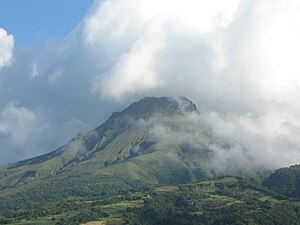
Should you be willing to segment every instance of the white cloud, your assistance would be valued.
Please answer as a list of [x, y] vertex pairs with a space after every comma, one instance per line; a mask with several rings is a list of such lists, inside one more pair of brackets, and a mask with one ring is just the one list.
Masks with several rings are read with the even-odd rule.
[[[152, 136], [159, 139], [168, 140], [175, 145], [188, 146], [190, 157], [194, 154], [200, 153], [200, 155], [209, 150], [207, 164], [217, 175], [240, 175], [250, 172], [268, 170], [299, 163], [300, 155], [299, 147], [300, 143], [300, 122], [278, 112], [270, 112], [264, 115], [252, 115], [250, 114], [239, 116], [232, 114], [223, 115], [215, 112], [199, 113], [187, 113], [183, 116], [170, 116], [166, 118], [155, 116], [147, 120], [139, 120], [137, 125], [146, 126]], [[288, 117], [293, 123], [286, 121]], [[172, 148], [166, 150], [172, 153]]]
[[215, 167], [220, 171], [228, 169], [227, 165], [232, 165], [235, 161], [249, 168], [249, 164], [251, 161], [252, 167], [263, 168], [276, 168], [299, 163], [300, 155], [299, 147], [300, 143], [300, 122], [299, 118], [294, 118], [286, 112], [274, 111], [270, 111], [265, 114], [261, 115], [245, 114], [247, 115], [238, 116], [233, 114], [221, 115], [215, 112], [205, 113], [201, 114], [199, 118], [202, 126], [210, 128], [217, 137], [222, 139], [231, 145], [236, 147], [230, 148], [226, 150], [219, 149], [215, 149], [213, 157], [215, 163]]
[[38, 118], [36, 114], [30, 110], [24, 107], [20, 107], [16, 101], [11, 101], [1, 110], [0, 119], [0, 134], [8, 136], [9, 139], [13, 145], [23, 145], [27, 142], [29, 138], [36, 138], [32, 134], [36, 131], [38, 122]]
[[78, 133], [87, 131], [93, 128], [89, 124], [77, 119], [70, 119], [61, 125], [55, 122], [49, 123], [53, 119], [46, 116], [47, 112], [38, 110], [32, 110], [26, 107], [21, 106], [15, 99], [3, 107], [0, 112], [0, 144], [7, 147], [1, 149], [0, 154], [1, 156], [0, 163], [3, 163], [11, 161], [20, 160], [42, 154], [51, 150], [53, 150], [61, 145], [66, 144], [69, 139], [77, 135]]
[[13, 53], [14, 43], [14, 39], [12, 35], [8, 35], [6, 31], [2, 28], [0, 28], [0, 69], [5, 66], [11, 64], [12, 57]]
[[118, 100], [121, 100], [124, 95], [127, 94], [135, 93], [156, 87], [160, 82], [155, 71], [154, 72], [153, 63], [155, 54], [164, 46], [164, 42], [159, 37], [155, 37], [159, 34], [153, 35], [152, 33], [151, 37], [146, 37], [145, 40], [141, 40], [130, 52], [122, 56], [118, 63], [114, 67], [111, 71], [101, 76], [97, 77], [95, 83], [93, 83], [93, 91], [97, 94], [98, 92], [109, 97], [113, 97]]
[[[108, 58], [113, 57], [113, 65], [104, 73], [99, 75], [93, 83], [93, 88], [94, 92], [107, 97], [112, 97], [118, 100], [125, 96], [153, 89], [159, 86], [166, 81], [168, 74], [163, 74], [157, 66], [157, 63], [169, 63], [167, 58], [160, 62], [161, 56], [169, 52], [171, 48], [177, 48], [184, 44], [186, 48], [190, 48], [193, 44], [197, 45], [202, 42], [201, 37], [202, 33], [210, 32], [216, 27], [226, 27], [230, 22], [239, 4], [239, 0], [233, 0], [224, 2], [216, 0], [208, 2], [192, 0], [184, 1], [179, 0], [173, 1], [169, 0], [161, 1], [156, 0], [152, 1], [129, 0], [123, 1], [113, 0], [115, 1], [105, 1], [99, 4], [92, 14], [87, 17], [83, 25], [84, 35], [85, 35], [84, 42], [89, 46], [98, 46]], [[198, 43], [183, 43], [194, 37], [199, 38]], [[174, 46], [173, 39], [181, 39], [178, 46]], [[180, 55], [181, 60], [186, 56]]]

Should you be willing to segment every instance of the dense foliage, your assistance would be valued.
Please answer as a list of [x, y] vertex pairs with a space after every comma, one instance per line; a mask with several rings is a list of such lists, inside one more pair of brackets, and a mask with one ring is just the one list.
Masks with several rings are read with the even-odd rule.
[[235, 181], [230, 179], [223, 179], [223, 180], [203, 182], [199, 184], [185, 185], [181, 186], [175, 191], [155, 192], [151, 194], [151, 198], [146, 200], [143, 208], [128, 210], [127, 219], [127, 224], [162, 225], [182, 225], [203, 224], [207, 225], [258, 224], [269, 225], [300, 224], [300, 207], [299, 202], [279, 201], [272, 197], [272, 193], [257, 183], [252, 183], [252, 180], [239, 179]]
[[133, 180], [120, 178], [116, 180], [103, 177], [85, 176], [85, 182], [81, 183], [79, 177], [71, 179], [61, 178], [59, 184], [41, 184], [26, 190], [20, 190], [0, 195], [0, 224], [51, 224], [55, 225], [80, 224], [90, 221], [104, 221], [108, 224], [154, 225], [191, 225], [195, 224], [216, 225], [239, 224], [274, 225], [300, 225], [300, 201], [279, 195], [253, 179], [228, 177], [187, 184], [175, 185], [159, 185], [151, 186], [139, 183]]
[[61, 214], [71, 211], [80, 211], [80, 215], [73, 216], [70, 220], [62, 220], [64, 225], [66, 221], [78, 221], [83, 222], [80, 218], [86, 217], [90, 219], [95, 217], [95, 209], [89, 206], [86, 212], [82, 207], [82, 203], [87, 199], [95, 199], [102, 204], [109, 203], [116, 201], [116, 196], [133, 190], [138, 191], [146, 191], [148, 186], [144, 184], [131, 179], [119, 177], [110, 178], [105, 176], [99, 176], [83, 173], [83, 174], [71, 176], [72, 177], [59, 176], [54, 179], [39, 182], [38, 184], [21, 186], [15, 189], [10, 189], [0, 192], [0, 224], [5, 224], [24, 219], [24, 220], [52, 215]]
[[271, 189], [282, 195], [291, 197], [295, 197], [300, 198], [300, 165], [295, 165], [297, 166], [292, 166], [288, 168], [283, 168], [278, 170], [267, 179], [264, 182], [265, 185]]

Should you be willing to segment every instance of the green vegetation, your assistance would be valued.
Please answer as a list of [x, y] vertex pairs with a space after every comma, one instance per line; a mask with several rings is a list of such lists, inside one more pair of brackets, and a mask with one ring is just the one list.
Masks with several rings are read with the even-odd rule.
[[264, 182], [265, 185], [271, 189], [282, 195], [291, 197], [295, 197], [300, 198], [300, 165], [296, 165], [288, 168], [283, 168], [278, 170], [267, 179]]
[[[252, 224], [271, 225], [276, 224], [297, 225], [300, 221], [300, 200], [281, 196], [252, 179], [228, 177], [178, 185], [144, 185], [126, 179], [112, 180], [101, 177], [90, 177], [85, 179], [86, 190], [81, 188], [79, 192], [55, 191], [56, 187], [42, 184], [38, 187], [32, 187], [28, 190], [11, 193], [2, 193], [0, 205], [0, 224], [16, 224], [21, 225], [25, 224], [56, 225], [70, 224], [74, 225], [92, 221], [103, 221], [107, 224], [160, 225], [176, 224], [180, 225], [201, 224]], [[89, 179], [93, 179], [96, 183], [94, 188], [89, 183]], [[69, 186], [61, 183], [62, 187]], [[76, 182], [72, 181], [77, 189]], [[62, 182], [67, 179], [61, 179]]]
[[[209, 180], [196, 183], [173, 186], [159, 186], [152, 191], [144, 202], [144, 207], [131, 210], [127, 210], [127, 224], [163, 225], [204, 224], [210, 224], [215, 225], [224, 224], [272, 224], [276, 225], [281, 224], [300, 224], [300, 198], [289, 199], [290, 193], [286, 195], [280, 191], [275, 193], [277, 186], [272, 186], [269, 182], [269, 189], [255, 179], [247, 178], [240, 178], [228, 177], [218, 179]], [[293, 180], [296, 185], [299, 181], [299, 166], [292, 167], [283, 169], [285, 173], [290, 173], [297, 177]], [[278, 170], [263, 182], [265, 183], [277, 176]], [[284, 179], [280, 184], [290, 185], [290, 180]], [[283, 183], [288, 180], [287, 184]]]

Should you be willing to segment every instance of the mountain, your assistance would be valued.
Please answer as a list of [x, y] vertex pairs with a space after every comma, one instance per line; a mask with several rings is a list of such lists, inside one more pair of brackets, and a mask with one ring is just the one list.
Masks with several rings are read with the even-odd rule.
[[[132, 104], [127, 108], [121, 112], [113, 113], [107, 121], [95, 129], [86, 133], [80, 134], [76, 137], [72, 139], [65, 145], [50, 153], [33, 158], [21, 161], [0, 167], [0, 188], [4, 189], [8, 187], [25, 184], [37, 180], [54, 177], [60, 174], [87, 172], [97, 173], [104, 175], [115, 175], [128, 176], [148, 182], [159, 183], [178, 183], [191, 181], [201, 178], [214, 176], [207, 167], [208, 149], [195, 149], [187, 142], [177, 140], [182, 139], [180, 132], [192, 122], [188, 119], [188, 115], [197, 114], [198, 112], [195, 104], [183, 97], [177, 98], [162, 97], [158, 98], [154, 97], [146, 97]], [[203, 132], [199, 138], [210, 140], [209, 135]]]
[[228, 143], [217, 137], [207, 128], [198, 123], [197, 119], [199, 114], [196, 105], [184, 97], [173, 98], [167, 97], [146, 97], [132, 104], [122, 111], [113, 113], [108, 120], [94, 130], [79, 134], [63, 146], [47, 154], [6, 165], [0, 167], [0, 224], [11, 224], [18, 225], [29, 224], [50, 225], [83, 224], [90, 221], [96, 221], [95, 224], [167, 225], [172, 224], [182, 225], [199, 224], [215, 225], [220, 224], [277, 224], [300, 224], [299, 177], [299, 166], [278, 170], [262, 182], [253, 178], [263, 171], [235, 168], [237, 177], [219, 177], [220, 173], [213, 167], [211, 161], [212, 152], [210, 145], [225, 149], [230, 147]]

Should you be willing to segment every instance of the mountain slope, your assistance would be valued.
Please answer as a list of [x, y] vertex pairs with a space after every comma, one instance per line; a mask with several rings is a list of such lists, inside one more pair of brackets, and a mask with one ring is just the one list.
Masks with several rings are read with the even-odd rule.
[[[146, 97], [132, 104], [127, 108], [121, 112], [113, 113], [109, 119], [103, 124], [97, 128], [84, 134], [80, 134], [76, 137], [70, 140], [69, 143], [50, 153], [30, 159], [14, 163], [0, 167], [0, 188], [4, 189], [8, 187], [24, 184], [36, 180], [50, 178], [62, 173], [79, 172], [85, 171], [98, 174], [107, 175], [120, 174], [123, 176], [129, 176], [150, 182], [159, 183], [186, 182], [200, 178], [213, 176], [207, 167], [207, 155], [208, 153], [206, 149], [194, 149], [189, 145], [176, 141], [177, 137], [166, 137], [165, 133], [178, 132], [191, 122], [187, 119], [187, 115], [198, 113], [195, 105], [190, 101], [183, 97], [177, 99], [165, 97], [157, 98]], [[206, 134], [202, 134], [204, 138], [209, 139]]]
[[264, 185], [278, 193], [284, 196], [300, 198], [300, 165], [297, 165], [286, 168], [282, 168], [276, 171], [272, 174], [264, 181]]

